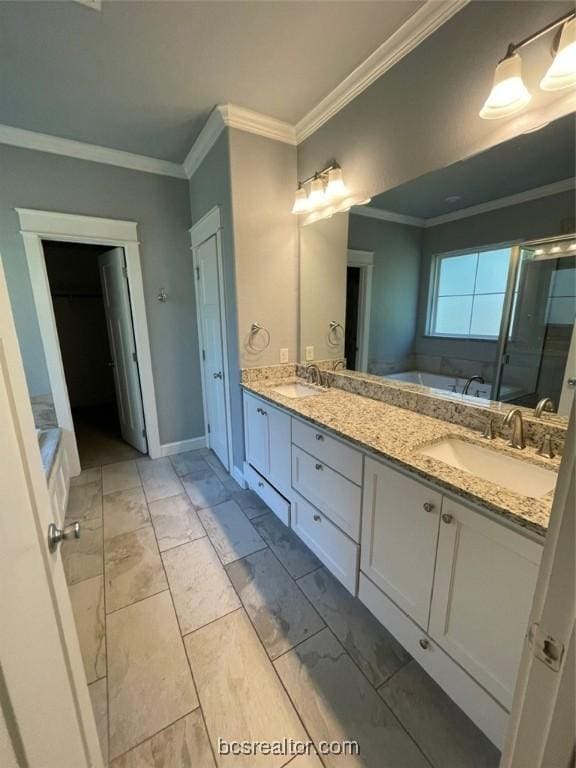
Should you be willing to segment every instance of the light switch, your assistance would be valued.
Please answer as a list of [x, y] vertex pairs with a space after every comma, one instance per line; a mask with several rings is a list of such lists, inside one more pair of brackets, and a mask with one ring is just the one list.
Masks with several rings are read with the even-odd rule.
[[305, 352], [306, 350], [306, 361], [310, 361], [314, 360], [314, 347], [312, 346], [307, 346]]
[[288, 358], [289, 352], [288, 348], [281, 348], [280, 351], [280, 363], [288, 363]]

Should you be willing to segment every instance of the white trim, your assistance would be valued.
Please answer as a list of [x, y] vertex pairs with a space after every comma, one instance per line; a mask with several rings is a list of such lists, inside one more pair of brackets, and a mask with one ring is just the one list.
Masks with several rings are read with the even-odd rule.
[[185, 440], [162, 444], [160, 447], [160, 456], [165, 457], [181, 453], [200, 449], [206, 447], [206, 435], [201, 436]]
[[32, 131], [0, 124], [0, 143], [27, 149], [40, 151], [139, 171], [183, 179], [187, 177], [181, 164], [124, 151]]
[[496, 199], [490, 201], [425, 220], [424, 225], [427, 228], [453, 221], [477, 215], [507, 207], [550, 196], [575, 189], [576, 178], [571, 178], [522, 192]]
[[225, 126], [220, 109], [217, 106], [210, 114], [205, 124], [193, 144], [184, 161], [183, 166], [186, 177], [191, 178], [218, 139]]
[[[197, 248], [210, 237], [215, 235], [217, 239], [217, 250], [219, 285], [219, 292], [221, 319], [221, 328], [226, 419], [226, 435], [228, 462], [228, 472], [232, 471], [234, 466], [233, 459], [230, 384], [229, 359], [228, 351], [226, 302], [223, 281], [222, 241], [220, 207], [214, 205], [190, 230], [191, 246], [195, 276], [198, 268], [197, 259]], [[194, 277], [199, 347], [203, 350], [202, 327], [200, 305], [197, 294], [198, 288], [198, 280]], [[202, 391], [204, 422], [208, 423], [205, 374], [204, 365], [200, 364]], [[206, 447], [210, 447], [210, 438], [209, 433], [206, 437]]]
[[90, 8], [96, 11], [101, 11], [101, 0], [74, 0], [78, 3], [85, 6]]
[[350, 210], [350, 214], [362, 216], [391, 222], [406, 225], [421, 227], [425, 226], [426, 220], [424, 219], [368, 206], [357, 206]]
[[232, 104], [226, 104], [217, 107], [226, 126], [289, 144], [293, 146], [297, 146], [296, 131], [294, 126], [286, 122], [264, 114]]
[[231, 474], [234, 480], [244, 489], [248, 486], [247, 485], [244, 475], [243, 471], [239, 468], [233, 464]]
[[362, 63], [311, 110], [297, 122], [295, 127], [297, 143], [301, 143], [318, 129], [427, 38], [468, 4], [469, 0], [429, 0]]
[[360, 285], [358, 311], [358, 340], [357, 370], [367, 372], [368, 368], [368, 360], [370, 329], [372, 293], [373, 268], [374, 252], [368, 251], [348, 249], [347, 266], [352, 266], [360, 268]]
[[37, 313], [57, 420], [63, 431], [63, 442], [68, 458], [71, 476], [75, 476], [81, 471], [68, 393], [41, 239], [89, 243], [123, 247], [125, 252], [131, 305], [149, 453], [151, 458], [161, 457], [156, 401], [138, 240], [125, 239], [131, 232], [136, 239], [137, 231], [135, 223], [84, 216], [17, 208], [32, 287], [35, 307]]

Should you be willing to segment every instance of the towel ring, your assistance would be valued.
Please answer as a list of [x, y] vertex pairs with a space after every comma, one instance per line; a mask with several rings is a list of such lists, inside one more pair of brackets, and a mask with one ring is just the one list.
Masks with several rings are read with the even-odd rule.
[[249, 342], [249, 346], [254, 349], [252, 342], [255, 336], [261, 332], [265, 334], [266, 341], [263, 347], [256, 351], [262, 351], [268, 347], [271, 339], [269, 330], [257, 322], [253, 322], [250, 327]]

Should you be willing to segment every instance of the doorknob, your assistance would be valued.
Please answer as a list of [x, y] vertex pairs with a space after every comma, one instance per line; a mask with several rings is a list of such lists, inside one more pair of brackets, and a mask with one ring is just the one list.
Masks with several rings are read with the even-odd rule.
[[66, 525], [63, 529], [59, 529], [53, 522], [48, 526], [48, 544], [50, 552], [54, 552], [62, 540], [67, 540], [73, 538], [80, 539], [80, 523], [76, 521]]
[[107, 363], [108, 367], [113, 368], [115, 367], [115, 365], [114, 361], [110, 361]]
[[222, 379], [223, 377], [222, 372], [217, 372], [213, 374], [213, 378], [216, 379]]

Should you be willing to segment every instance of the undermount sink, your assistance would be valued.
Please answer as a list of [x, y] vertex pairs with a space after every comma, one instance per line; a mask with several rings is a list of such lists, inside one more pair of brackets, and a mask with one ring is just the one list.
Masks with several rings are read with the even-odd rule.
[[488, 447], [478, 445], [456, 438], [449, 438], [421, 448], [418, 452], [522, 495], [538, 499], [543, 497], [555, 488], [558, 473], [524, 460], [503, 454]]
[[323, 394], [324, 390], [297, 382], [290, 382], [283, 384], [277, 385], [271, 388], [271, 391], [289, 398], [300, 398]]

